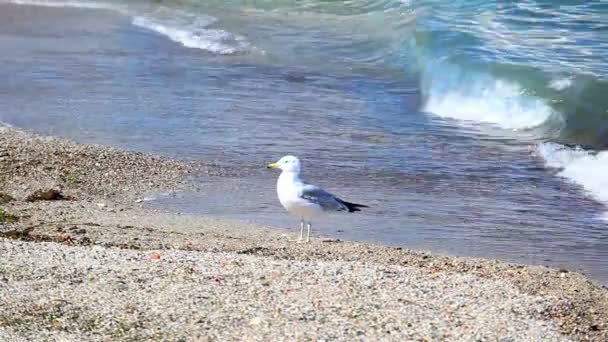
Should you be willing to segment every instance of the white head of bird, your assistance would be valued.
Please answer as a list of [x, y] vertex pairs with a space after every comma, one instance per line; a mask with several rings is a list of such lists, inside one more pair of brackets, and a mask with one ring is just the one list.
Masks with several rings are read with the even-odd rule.
[[294, 156], [288, 155], [283, 157], [274, 163], [268, 164], [268, 168], [280, 169], [284, 172], [288, 172], [292, 173], [299, 174], [301, 169], [301, 164], [299, 159]]

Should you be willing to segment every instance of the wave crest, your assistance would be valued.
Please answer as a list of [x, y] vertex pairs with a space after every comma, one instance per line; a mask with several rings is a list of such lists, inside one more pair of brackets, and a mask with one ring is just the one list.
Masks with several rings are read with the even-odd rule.
[[211, 29], [205, 28], [213, 22], [212, 20], [197, 20], [189, 27], [175, 27], [150, 19], [142, 17], [135, 17], [132, 22], [134, 25], [154, 31], [163, 35], [174, 41], [179, 43], [186, 47], [199, 49], [218, 54], [233, 54], [245, 52], [249, 50], [250, 45], [244, 38], [219, 29]]
[[32, 6], [51, 7], [65, 7], [72, 8], [95, 9], [102, 9], [115, 11], [123, 14], [127, 13], [126, 7], [120, 5], [94, 1], [64, 1], [30, 0], [6, 0], [4, 1], [11, 4], [20, 5]]
[[559, 169], [557, 175], [583, 187], [590, 196], [599, 201], [608, 204], [608, 169], [608, 151], [596, 152], [589, 151], [576, 147], [569, 147], [555, 143], [542, 143], [537, 146], [539, 155], [543, 158], [547, 167]]
[[423, 86], [425, 98], [423, 109], [428, 112], [447, 118], [493, 124], [501, 128], [517, 130], [538, 127], [557, 113], [543, 99], [527, 94], [526, 90], [516, 83], [500, 79], [478, 72], [460, 72], [456, 67], [434, 66], [432, 72], [425, 71], [423, 78]]

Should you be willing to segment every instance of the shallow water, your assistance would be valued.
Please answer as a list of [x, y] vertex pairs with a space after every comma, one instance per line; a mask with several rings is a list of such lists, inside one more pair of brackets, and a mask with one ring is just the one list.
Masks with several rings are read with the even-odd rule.
[[[339, 7], [317, 8], [286, 19], [281, 11], [246, 8], [236, 13], [209, 4], [176, 17], [177, 10], [136, 2], [120, 7], [113, 3], [89, 3], [90, 7], [111, 7], [103, 10], [70, 6], [58, 7], [0, 4], [0, 78], [0, 122], [90, 143], [100, 143], [188, 158], [211, 160], [236, 168], [234, 177], [204, 180], [201, 192], [162, 196], [148, 204], [185, 212], [233, 218], [297, 230], [298, 221], [288, 217], [277, 202], [274, 187], [277, 174], [264, 169], [264, 164], [290, 152], [303, 158], [306, 178], [351, 201], [369, 204], [371, 209], [352, 215], [336, 215], [314, 223], [315, 232], [327, 236], [433, 250], [457, 255], [495, 257], [511, 261], [558, 266], [582, 271], [601, 281], [608, 282], [608, 226], [601, 218], [606, 209], [601, 202], [602, 171], [585, 175], [594, 184], [568, 182], [582, 174], [576, 163], [589, 162], [581, 168], [591, 170], [604, 164], [598, 153], [547, 144], [548, 127], [523, 128], [553, 117], [556, 110], [534, 96], [499, 102], [525, 87], [478, 76], [466, 92], [450, 92], [451, 79], [468, 79], [477, 72], [439, 66], [446, 74], [444, 82], [428, 84], [427, 74], [397, 68], [392, 29], [411, 30], [409, 11], [387, 28], [369, 31], [376, 19], [356, 14], [343, 18], [337, 15]], [[603, 66], [593, 62], [589, 67], [592, 71]], [[493, 92], [476, 98], [478, 91]], [[381, 49], [392, 53], [368, 53]]]

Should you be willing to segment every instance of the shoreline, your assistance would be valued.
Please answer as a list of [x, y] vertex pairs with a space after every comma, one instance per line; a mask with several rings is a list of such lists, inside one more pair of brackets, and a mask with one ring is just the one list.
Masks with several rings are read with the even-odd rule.
[[[227, 339], [249, 336], [254, 340], [286, 337], [293, 339], [412, 338], [450, 340], [509, 337], [518, 340], [582, 340], [603, 341], [608, 340], [608, 289], [578, 273], [538, 266], [518, 265], [488, 259], [452, 257], [362, 243], [316, 239], [306, 246], [288, 241], [296, 235], [275, 229], [205, 217], [180, 215], [144, 208], [141, 199], [147, 191], [184, 191], [192, 185], [188, 177], [225, 174], [230, 171], [210, 164], [190, 162], [32, 134], [12, 128], [0, 127], [0, 192], [15, 199], [1, 205], [5, 217], [15, 217], [0, 224], [0, 254], [9, 255], [0, 266], [0, 304], [5, 310], [0, 316], [0, 338], [9, 340], [39, 336], [70, 339], [143, 338], [175, 339], [194, 336]], [[61, 194], [52, 200], [28, 201], [37, 190], [53, 190]]]

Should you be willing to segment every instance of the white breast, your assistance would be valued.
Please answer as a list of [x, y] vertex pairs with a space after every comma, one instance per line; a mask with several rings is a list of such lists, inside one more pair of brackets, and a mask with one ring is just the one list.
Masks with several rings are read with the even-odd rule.
[[309, 219], [321, 213], [322, 213], [322, 208], [318, 205], [301, 198], [299, 196], [303, 185], [296, 174], [284, 172], [279, 176], [277, 183], [277, 194], [280, 202], [287, 211], [292, 214], [302, 218]]

